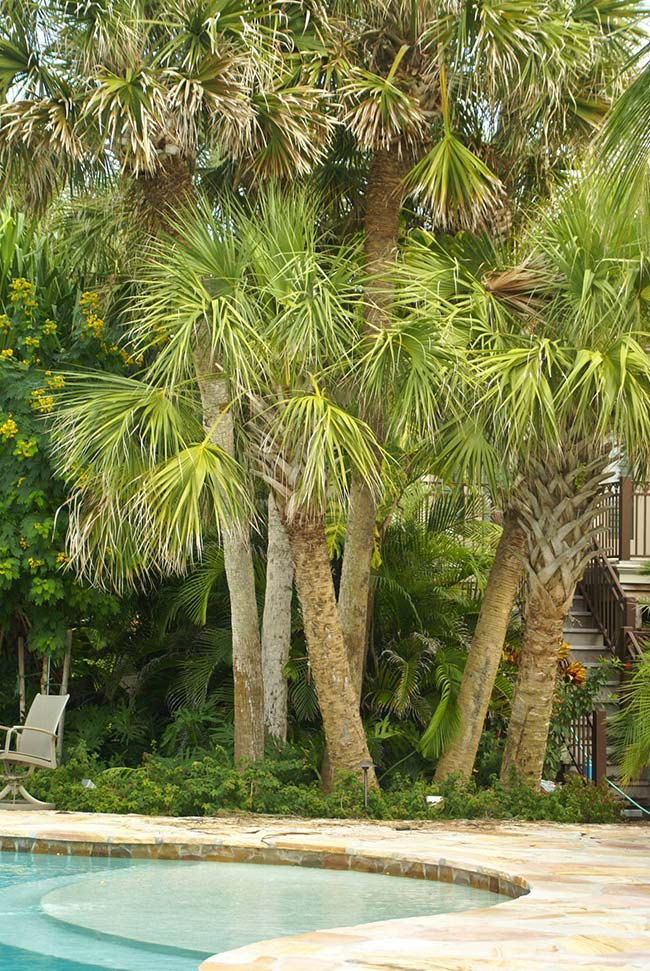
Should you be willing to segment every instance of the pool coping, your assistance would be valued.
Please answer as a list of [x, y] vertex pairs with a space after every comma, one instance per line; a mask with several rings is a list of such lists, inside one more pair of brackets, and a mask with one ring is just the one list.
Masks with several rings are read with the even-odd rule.
[[299, 850], [272, 846], [252, 847], [238, 844], [146, 842], [77, 840], [73, 837], [69, 839], [46, 839], [38, 837], [0, 835], [0, 852], [27, 852], [39, 854], [74, 855], [105, 858], [248, 863], [272, 865], [284, 865], [379, 874], [449, 883], [485, 891], [515, 899], [529, 892], [529, 885], [523, 878], [483, 867], [472, 868], [453, 863], [441, 858], [435, 861], [350, 852], [337, 848]]
[[433, 880], [498, 892], [513, 899], [498, 905], [460, 913], [385, 921], [345, 928], [334, 928], [271, 941], [263, 941], [212, 957], [201, 965], [202, 971], [376, 971], [415, 971], [505, 968], [509, 971], [536, 969], [647, 969], [650, 962], [650, 829], [635, 825], [583, 826], [548, 824], [478, 823], [384, 824], [269, 817], [223, 817], [207, 819], [180, 819], [28, 811], [0, 814], [0, 850], [122, 858], [259, 863], [318, 867]]

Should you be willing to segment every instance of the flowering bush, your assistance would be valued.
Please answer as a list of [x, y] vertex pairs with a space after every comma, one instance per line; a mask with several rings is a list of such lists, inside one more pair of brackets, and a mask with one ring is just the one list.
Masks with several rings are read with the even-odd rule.
[[96, 611], [111, 613], [118, 608], [112, 598], [80, 586], [64, 569], [67, 559], [63, 547], [66, 524], [63, 487], [52, 469], [47, 418], [54, 410], [56, 393], [64, 387], [64, 379], [56, 370], [74, 365], [124, 368], [120, 354], [104, 354], [100, 345], [85, 346], [78, 337], [76, 320], [84, 314], [73, 287], [65, 291], [60, 280], [56, 292], [58, 302], [55, 309], [51, 294], [23, 276], [0, 282], [0, 340], [0, 574], [0, 628], [16, 630], [16, 618], [23, 618], [29, 649], [37, 653], [55, 653], [63, 648], [66, 627], [77, 624], [81, 613], [90, 619]]

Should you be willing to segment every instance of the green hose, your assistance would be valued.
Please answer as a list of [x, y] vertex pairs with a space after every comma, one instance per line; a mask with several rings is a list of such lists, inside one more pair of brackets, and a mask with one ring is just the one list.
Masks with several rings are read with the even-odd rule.
[[623, 796], [631, 803], [645, 814], [650, 816], [650, 812], [638, 803], [609, 779], [606, 779], [607, 783], [615, 790], [621, 795]]

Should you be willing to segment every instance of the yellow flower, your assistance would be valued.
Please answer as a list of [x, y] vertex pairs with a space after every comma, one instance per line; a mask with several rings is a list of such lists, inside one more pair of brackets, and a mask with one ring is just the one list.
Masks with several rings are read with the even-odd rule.
[[59, 552], [56, 557], [56, 561], [58, 564], [62, 564], [67, 562], [69, 558], [65, 552]]
[[34, 557], [28, 557], [28, 563], [31, 569], [34, 570], [43, 565], [43, 560], [32, 558]]
[[19, 542], [21, 549], [25, 550], [28, 548], [28, 544], [25, 538], [26, 537], [20, 537]]
[[26, 347], [30, 347], [38, 348], [40, 345], [40, 338], [36, 337], [26, 336], [24, 342]]
[[39, 399], [39, 406], [38, 410], [42, 413], [51, 413], [53, 409], [54, 403], [54, 397], [50, 396], [44, 396]]
[[0, 357], [4, 359], [6, 359], [10, 358], [14, 356], [14, 350], [11, 348], [5, 348], [7, 349], [3, 349], [0, 353]]
[[16, 446], [14, 449], [13, 454], [22, 459], [30, 458], [34, 456], [38, 450], [38, 446], [35, 439], [32, 438], [28, 440], [21, 439], [16, 442]]
[[0, 436], [7, 440], [14, 438], [18, 431], [18, 427], [16, 423], [12, 418], [8, 418], [0, 427]]
[[42, 328], [42, 333], [47, 336], [54, 334], [57, 330], [57, 326], [56, 322], [48, 318], [45, 322]]
[[53, 390], [59, 390], [65, 387], [65, 381], [62, 375], [57, 375], [47, 380], [48, 387]]
[[0, 316], [0, 332], [6, 332], [10, 330], [10, 323], [8, 317], [2, 313]]

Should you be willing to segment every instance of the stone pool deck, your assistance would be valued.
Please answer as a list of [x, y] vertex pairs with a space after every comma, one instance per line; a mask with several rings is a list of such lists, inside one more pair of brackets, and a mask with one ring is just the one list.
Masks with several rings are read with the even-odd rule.
[[492, 971], [576, 971], [583, 968], [592, 971], [650, 971], [650, 827], [642, 825], [589, 826], [494, 822], [372, 823], [268, 817], [239, 817], [174, 819], [27, 811], [0, 812], [0, 847], [6, 850], [181, 859], [241, 860], [358, 869], [449, 881], [501, 890], [514, 898], [494, 907], [457, 914], [413, 918], [317, 932], [255, 944], [210, 958], [202, 966], [202, 971]]

